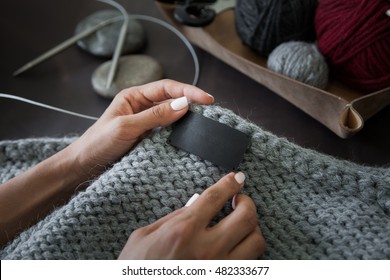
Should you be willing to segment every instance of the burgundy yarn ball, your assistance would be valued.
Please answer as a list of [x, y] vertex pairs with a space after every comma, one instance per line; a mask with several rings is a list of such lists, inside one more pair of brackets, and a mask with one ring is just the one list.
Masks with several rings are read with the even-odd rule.
[[317, 9], [315, 19], [315, 26], [318, 46], [321, 52], [326, 58], [331, 68], [332, 74], [351, 87], [365, 93], [377, 91], [390, 86], [390, 18], [386, 13], [390, 8], [390, 1], [386, 0], [320, 0]]

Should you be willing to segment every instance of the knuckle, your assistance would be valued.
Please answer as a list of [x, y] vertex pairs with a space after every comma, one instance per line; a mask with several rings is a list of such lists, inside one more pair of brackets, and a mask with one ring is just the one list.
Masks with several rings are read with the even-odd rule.
[[241, 203], [243, 207], [247, 207], [248, 209], [249, 210], [254, 212], [252, 213], [256, 213], [257, 211], [256, 205], [254, 203], [252, 199], [248, 196], [244, 194], [239, 194], [239, 198], [242, 203]]
[[126, 97], [130, 96], [130, 91], [127, 87], [127, 89], [124, 89], [120, 91], [114, 96], [114, 100], [113, 101], [117, 102], [118, 100], [122, 100], [128, 98]]
[[164, 84], [163, 85], [168, 87], [173, 86], [176, 82], [174, 80], [170, 79], [166, 79], [168, 78], [162, 80], [160, 81]]
[[112, 122], [111, 127], [113, 130], [115, 135], [122, 135], [124, 132], [126, 128], [125, 122], [124, 122], [123, 118], [119, 117], [117, 118], [115, 118]]
[[255, 235], [254, 241], [254, 248], [258, 248], [258, 255], [260, 256], [264, 253], [266, 249], [266, 245], [265, 240], [263, 236], [260, 231], [257, 231]]
[[172, 227], [169, 230], [169, 237], [166, 238], [170, 239], [167, 241], [171, 244], [175, 244], [180, 247], [181, 246], [186, 246], [186, 245], [194, 232], [194, 225], [188, 220], [184, 220], [177, 223]]
[[183, 84], [174, 80], [169, 79], [165, 79], [163, 80], [162, 81], [163, 88], [167, 99], [173, 98], [173, 96], [177, 96], [178, 92], [181, 92], [183, 87]]
[[152, 113], [154, 117], [158, 120], [164, 118], [165, 114], [165, 110], [164, 109], [161, 105], [157, 105], [157, 106], [152, 107]]
[[124, 96], [128, 93], [129, 89], [123, 89], [117, 93], [114, 98], [118, 99], [119, 98], [123, 97]]
[[205, 193], [205, 199], [206, 199], [208, 203], [214, 203], [218, 201], [223, 200], [224, 198], [223, 192], [219, 189], [215, 188], [211, 189], [208, 189]]
[[243, 207], [242, 205], [241, 214], [241, 218], [244, 223], [250, 228], [256, 228], [258, 225], [257, 221], [257, 217], [256, 213], [252, 207], [250, 205], [246, 204]]
[[181, 221], [183, 222], [179, 222], [172, 230], [172, 235], [178, 240], [182, 239], [187, 236], [191, 233], [193, 228], [192, 224], [187, 221]]
[[140, 239], [148, 234], [148, 230], [147, 227], [141, 227], [143, 228], [139, 228], [135, 230], [131, 233], [130, 237], [137, 240]]

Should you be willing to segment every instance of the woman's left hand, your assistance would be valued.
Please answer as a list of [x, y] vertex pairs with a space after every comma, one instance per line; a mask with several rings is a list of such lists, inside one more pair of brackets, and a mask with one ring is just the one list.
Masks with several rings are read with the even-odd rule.
[[70, 147], [77, 156], [76, 161], [76, 169], [86, 174], [98, 173], [105, 169], [107, 165], [112, 163], [128, 152], [144, 133], [156, 127], [168, 125], [176, 121], [184, 115], [188, 110], [188, 102], [203, 104], [210, 104], [214, 101], [213, 97], [197, 87], [170, 80], [163, 80], [143, 85], [126, 89], [120, 92], [97, 122], [91, 127], [74, 143]]

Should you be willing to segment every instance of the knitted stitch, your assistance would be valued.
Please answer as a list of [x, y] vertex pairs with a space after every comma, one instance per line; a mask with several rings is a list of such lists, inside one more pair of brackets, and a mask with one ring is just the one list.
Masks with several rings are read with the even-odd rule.
[[[240, 166], [247, 178], [243, 192], [253, 199], [257, 207], [258, 219], [267, 244], [263, 259], [390, 259], [390, 174], [388, 168], [362, 166], [305, 149], [273, 135], [237, 116], [233, 112], [214, 106], [194, 108], [204, 115], [242, 131], [251, 136], [251, 143]], [[116, 259], [132, 231], [153, 222], [184, 205], [195, 192], [201, 192], [227, 173], [209, 162], [170, 146], [167, 142], [171, 127], [160, 129], [142, 141], [116, 164], [93, 182], [87, 189], [77, 194], [65, 205], [56, 209], [45, 218], [22, 233], [0, 251], [0, 259]], [[0, 183], [5, 181], [70, 144], [75, 138], [50, 139], [44, 138], [0, 142]], [[231, 209], [228, 203], [219, 216], [226, 215]]]

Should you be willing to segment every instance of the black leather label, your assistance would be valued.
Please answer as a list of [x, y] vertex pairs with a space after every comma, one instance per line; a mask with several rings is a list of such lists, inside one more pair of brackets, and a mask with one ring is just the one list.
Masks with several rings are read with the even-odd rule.
[[212, 120], [192, 111], [188, 111], [188, 113], [175, 123], [173, 125], [173, 130], [168, 140], [170, 144], [180, 149], [198, 156], [228, 170], [237, 170], [238, 167], [250, 142], [250, 138], [244, 133], [219, 122]]

